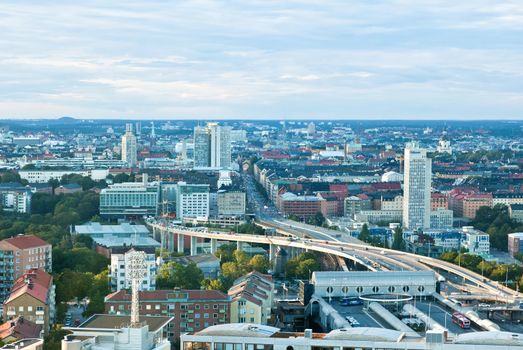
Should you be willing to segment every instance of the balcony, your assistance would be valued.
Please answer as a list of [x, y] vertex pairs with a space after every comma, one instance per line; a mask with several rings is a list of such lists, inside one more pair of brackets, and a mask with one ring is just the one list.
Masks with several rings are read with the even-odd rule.
[[37, 315], [44, 315], [44, 311], [42, 310], [38, 311], [38, 310], [34, 313]]
[[9, 316], [13, 316], [16, 315], [16, 311], [7, 311], [7, 315]]
[[35, 322], [36, 324], [43, 325], [45, 321], [43, 320], [36, 320]]

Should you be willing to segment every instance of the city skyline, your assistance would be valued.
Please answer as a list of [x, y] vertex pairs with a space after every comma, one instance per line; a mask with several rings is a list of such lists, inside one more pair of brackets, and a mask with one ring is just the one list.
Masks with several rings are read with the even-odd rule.
[[480, 0], [464, 4], [442, 1], [420, 4], [411, 0], [377, 3], [297, 1], [286, 3], [256, 1], [245, 3], [201, 1], [172, 3], [139, 1], [123, 5], [95, 1], [79, 4], [66, 1], [1, 3], [0, 12], [4, 19], [0, 25], [3, 35], [0, 41], [0, 68], [2, 80], [0, 87], [0, 118], [55, 118], [66, 116], [88, 119], [96, 118], [157, 119], [422, 119], [521, 119], [523, 110], [522, 73], [519, 62], [523, 59], [520, 44], [522, 8], [515, 0], [494, 4]]

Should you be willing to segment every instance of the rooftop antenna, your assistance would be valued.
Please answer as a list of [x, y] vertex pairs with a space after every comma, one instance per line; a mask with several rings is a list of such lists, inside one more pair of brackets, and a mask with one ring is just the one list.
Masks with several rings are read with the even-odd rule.
[[128, 255], [128, 272], [127, 277], [131, 282], [132, 287], [131, 316], [130, 328], [136, 328], [140, 327], [139, 322], [139, 291], [141, 282], [146, 275], [147, 268], [146, 267], [146, 254], [142, 251], [137, 251], [133, 250], [125, 254]]

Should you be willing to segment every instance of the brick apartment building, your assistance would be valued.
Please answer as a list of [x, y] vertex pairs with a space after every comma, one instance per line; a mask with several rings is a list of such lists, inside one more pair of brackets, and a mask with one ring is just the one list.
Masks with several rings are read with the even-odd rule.
[[52, 276], [48, 273], [40, 269], [32, 269], [19, 277], [14, 283], [9, 296], [4, 302], [3, 309], [3, 318], [5, 321], [15, 319], [21, 317], [42, 326], [44, 333], [47, 334], [55, 320], [55, 288]]
[[[157, 290], [155, 291], [142, 291], [139, 293], [140, 309], [140, 315], [159, 316], [169, 316], [175, 318], [167, 327], [168, 336], [171, 341], [176, 341], [182, 332], [196, 332], [213, 325], [229, 323], [230, 319], [230, 300], [228, 296], [220, 291], [208, 290]], [[127, 290], [123, 290], [110, 294], [105, 299], [105, 311], [109, 314], [116, 314], [125, 315], [130, 314], [131, 304], [131, 292]]]
[[41, 269], [51, 273], [52, 267], [52, 245], [34, 235], [19, 235], [17, 236], [0, 241], [0, 303], [9, 295], [14, 281], [31, 269]]
[[459, 189], [455, 189], [451, 191], [449, 199], [449, 208], [454, 211], [454, 216], [458, 217], [462, 217], [472, 219], [476, 217], [477, 210], [483, 206], [492, 207], [493, 205], [493, 198], [492, 193], [485, 193], [475, 190]]
[[431, 195], [431, 211], [436, 211], [441, 208], [444, 209], [449, 209], [449, 202], [448, 195], [438, 192], [432, 192]]

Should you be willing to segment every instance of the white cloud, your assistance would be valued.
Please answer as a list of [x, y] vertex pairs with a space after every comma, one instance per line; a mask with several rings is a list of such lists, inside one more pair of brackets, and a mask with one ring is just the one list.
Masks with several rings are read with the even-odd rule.
[[265, 117], [286, 114], [309, 116], [377, 115], [382, 113], [428, 115], [438, 110], [446, 117], [492, 113], [521, 117], [523, 113], [523, 51], [520, 44], [523, 19], [523, 8], [518, 0], [498, 2], [479, 0], [464, 2], [441, 0], [346, 1], [294, 0], [284, 2], [275, 0], [225, 1], [198, 0], [170, 2], [137, 0], [123, 3], [89, 0], [81, 2], [20, 0], [0, 2], [0, 115], [27, 116], [44, 114], [90, 116], [121, 116], [125, 113], [180, 117], [187, 115], [204, 117], [217, 113], [224, 116], [251, 115]]

